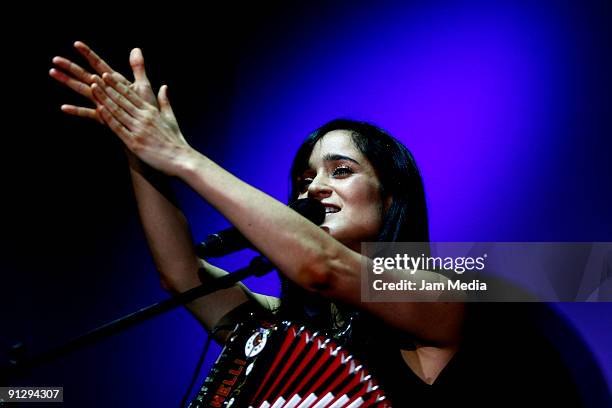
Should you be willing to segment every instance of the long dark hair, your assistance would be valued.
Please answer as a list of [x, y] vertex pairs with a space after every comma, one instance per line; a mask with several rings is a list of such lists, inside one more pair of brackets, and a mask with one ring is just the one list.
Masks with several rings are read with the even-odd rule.
[[[308, 167], [309, 158], [316, 143], [328, 133], [335, 130], [346, 130], [350, 132], [354, 144], [373, 166], [380, 181], [382, 198], [391, 197], [392, 201], [383, 218], [383, 224], [377, 239], [380, 242], [429, 242], [427, 209], [424, 188], [421, 176], [413, 156], [404, 145], [384, 130], [370, 123], [346, 119], [337, 119], [324, 124], [309, 135], [298, 150], [291, 168], [289, 202], [295, 201], [300, 193], [299, 178]], [[325, 326], [329, 320], [327, 302], [321, 299], [317, 303], [311, 295], [281, 275], [282, 286], [280, 316], [296, 319], [305, 318], [311, 321], [316, 320], [315, 324]], [[310, 312], [304, 308], [306, 297], [311, 307], [320, 310]]]

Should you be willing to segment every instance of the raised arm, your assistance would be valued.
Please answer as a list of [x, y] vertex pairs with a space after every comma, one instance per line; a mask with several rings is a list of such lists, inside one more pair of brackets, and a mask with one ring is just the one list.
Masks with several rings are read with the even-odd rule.
[[[200, 284], [197, 271], [202, 266], [210, 276], [219, 276], [227, 273], [197, 258], [194, 249], [188, 222], [175, 201], [167, 176], [155, 170], [143, 162], [127, 148], [126, 150], [137, 206], [149, 247], [160, 276], [163, 287], [173, 293], [183, 292]], [[188, 308], [207, 329], [212, 330], [231, 310], [251, 299], [260, 299], [241, 285], [201, 298], [189, 304]], [[132, 83], [115, 71], [83, 42], [76, 42], [75, 47], [98, 75], [112, 74], [123, 84], [153, 106], [157, 106], [157, 100], [145, 72], [144, 61], [141, 51], [137, 49], [131, 50], [130, 63], [135, 79]], [[52, 62], [57, 66], [50, 71], [50, 76], [87, 98], [94, 104], [98, 104], [90, 88], [95, 76], [70, 60], [60, 57], [55, 57]], [[97, 110], [90, 107], [62, 105], [62, 109], [65, 113], [98, 121], [104, 123]], [[227, 331], [220, 331], [217, 338], [222, 340]]]
[[362, 256], [345, 246], [316, 226], [273, 198], [240, 180], [191, 147], [181, 133], [169, 103], [166, 86], [161, 88], [158, 98], [160, 109], [148, 103], [127, 87], [113, 74], [104, 74], [103, 79], [97, 78], [91, 89], [101, 103], [98, 113], [134, 154], [155, 168], [167, 174], [181, 178], [228, 219], [290, 279], [307, 289], [369, 311], [388, 323], [433, 344], [453, 343], [458, 341], [463, 311], [463, 305], [438, 303], [360, 303], [360, 276]]

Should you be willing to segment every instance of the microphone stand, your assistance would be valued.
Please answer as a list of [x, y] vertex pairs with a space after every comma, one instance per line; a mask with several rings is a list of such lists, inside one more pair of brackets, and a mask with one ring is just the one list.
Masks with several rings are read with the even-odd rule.
[[57, 347], [30, 358], [26, 356], [25, 346], [21, 342], [11, 348], [9, 365], [0, 371], [0, 383], [5, 384], [7, 380], [16, 377], [26, 371], [70, 353], [85, 346], [92, 344], [144, 321], [186, 304], [200, 297], [214, 292], [218, 290], [228, 288], [240, 281], [251, 276], [262, 276], [274, 269], [274, 265], [263, 256], [257, 256], [250, 261], [249, 265], [234, 272], [218, 278], [210, 279], [204, 284], [191, 289], [170, 298], [148, 306], [83, 334]]

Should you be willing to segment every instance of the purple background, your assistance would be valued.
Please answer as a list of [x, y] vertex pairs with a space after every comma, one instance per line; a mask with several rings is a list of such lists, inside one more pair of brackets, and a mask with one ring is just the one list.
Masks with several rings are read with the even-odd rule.
[[[186, 137], [193, 145], [246, 181], [285, 202], [288, 189], [288, 170], [292, 156], [305, 135], [329, 119], [345, 117], [371, 121], [390, 131], [412, 150], [424, 176], [433, 241], [612, 241], [612, 122], [612, 31], [610, 6], [602, 2], [421, 2], [403, 3], [358, 1], [293, 6], [277, 4], [237, 11], [228, 6], [200, 11], [174, 9], [145, 21], [120, 16], [80, 19], [67, 16], [34, 21], [24, 12], [14, 16], [22, 23], [16, 32], [6, 33], [10, 41], [7, 83], [15, 132], [7, 132], [6, 185], [6, 199], [1, 316], [6, 323], [0, 338], [3, 351], [16, 340], [26, 340], [34, 353], [166, 296], [161, 290], [137, 218], [123, 156], [118, 141], [97, 125], [60, 115], [59, 104], [82, 102], [45, 76], [54, 54], [76, 57], [69, 44], [78, 38], [88, 42], [120, 70], [126, 72], [129, 47], [142, 46], [153, 84], [168, 83], [170, 97]], [[185, 310], [178, 310], [34, 371], [23, 385], [64, 384], [67, 406], [176, 406], [186, 388], [206, 334]], [[612, 303], [602, 304], [558, 304], [552, 305], [583, 340], [610, 385], [612, 380]], [[197, 241], [228, 223], [189, 189], [177, 183], [180, 199]], [[254, 290], [276, 294], [276, 277], [249, 281]], [[219, 262], [230, 271], [246, 262], [248, 254], [239, 254]], [[206, 365], [215, 359], [212, 351]]]

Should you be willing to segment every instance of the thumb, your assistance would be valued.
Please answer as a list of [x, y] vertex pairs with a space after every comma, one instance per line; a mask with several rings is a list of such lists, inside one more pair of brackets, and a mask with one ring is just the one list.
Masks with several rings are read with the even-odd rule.
[[168, 86], [163, 84], [158, 93], [158, 98], [157, 96], [158, 101], [162, 114], [166, 115], [173, 118], [175, 117], [167, 95], [167, 92]]
[[146, 74], [144, 62], [144, 58], [142, 52], [139, 48], [134, 48], [130, 53], [130, 57], [129, 59], [132, 69], [136, 84], [141, 85], [145, 85], [150, 86], [150, 84]]

